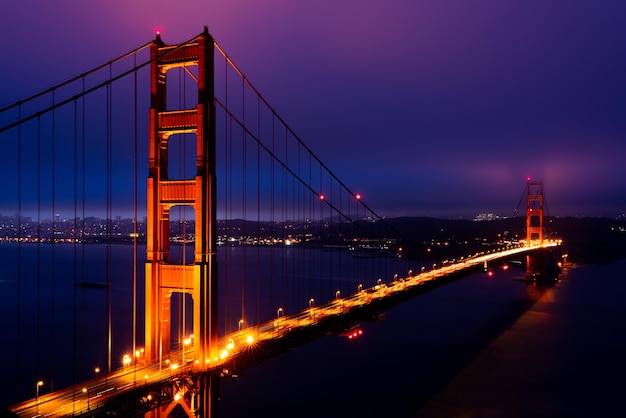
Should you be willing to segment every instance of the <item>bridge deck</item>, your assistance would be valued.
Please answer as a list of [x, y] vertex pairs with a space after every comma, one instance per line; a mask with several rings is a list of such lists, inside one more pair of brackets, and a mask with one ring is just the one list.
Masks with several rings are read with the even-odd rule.
[[[556, 242], [548, 242], [541, 246], [518, 247], [505, 249], [497, 252], [478, 255], [387, 283], [380, 283], [370, 288], [366, 288], [346, 297], [339, 297], [325, 304], [308, 308], [295, 314], [280, 316], [273, 320], [223, 336], [219, 341], [220, 355], [210, 361], [210, 371], [220, 371], [234, 359], [245, 354], [256, 344], [267, 342], [278, 342], [288, 334], [309, 327], [314, 327], [331, 317], [346, 316], [356, 308], [360, 308], [389, 297], [464, 271], [469, 271], [490, 262], [546, 247], [557, 246]], [[157, 388], [179, 379], [193, 371], [197, 364], [192, 349], [172, 352], [169, 359], [146, 365], [138, 361], [112, 373], [72, 387], [51, 393], [45, 394], [12, 407], [11, 410], [21, 417], [54, 416], [73, 416], [88, 415], [104, 410], [111, 400], [127, 392], [144, 388], [146, 398], [153, 388]]]

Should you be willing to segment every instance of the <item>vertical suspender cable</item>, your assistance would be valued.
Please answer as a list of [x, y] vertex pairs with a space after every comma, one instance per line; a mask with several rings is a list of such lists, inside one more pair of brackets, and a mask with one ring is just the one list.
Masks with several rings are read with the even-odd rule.
[[[232, 130], [228, 113], [224, 111], [224, 173], [225, 171], [224, 201], [225, 235], [227, 239], [225, 244], [230, 248], [225, 251], [225, 270], [222, 269], [225, 286], [224, 293], [225, 297], [224, 310], [224, 329], [227, 334], [230, 329], [229, 324], [233, 323], [232, 312], [232, 296], [231, 285], [232, 267], [231, 263], [232, 253], [230, 249], [232, 243], [230, 240], [232, 232], [231, 230], [232, 222], [232, 203], [231, 199], [232, 187], [232, 172], [231, 155], [232, 151], [230, 137]], [[227, 106], [229, 98], [228, 89], [228, 64], [226, 60], [224, 62], [224, 99]]]
[[[55, 166], [56, 165], [55, 144], [56, 140], [55, 129], [56, 109], [52, 109], [51, 152], [51, 164], [52, 212], [51, 261], [51, 312], [50, 321], [51, 325], [50, 330], [50, 387], [50, 391], [54, 391], [54, 354], [55, 317], [54, 313], [55, 301], [55, 225], [56, 214], [55, 211]], [[53, 107], [55, 103], [55, 89], [52, 92]]]
[[77, 373], [80, 368], [80, 362], [77, 351], [78, 340], [77, 329], [77, 294], [78, 288], [76, 259], [77, 261], [77, 243], [76, 239], [77, 223], [76, 216], [77, 218], [77, 166], [78, 162], [77, 153], [77, 110], [78, 102], [76, 99], [73, 103], [73, 159], [74, 163], [73, 170], [74, 185], [73, 190], [73, 234], [72, 238], [73, 260], [72, 266], [73, 282], [73, 297], [72, 346], [72, 350], [74, 362], [72, 384], [75, 385], [80, 381]]
[[[270, 295], [269, 306], [270, 310], [274, 306], [275, 268], [275, 252], [276, 236], [274, 212], [275, 196], [275, 192], [274, 188], [275, 182], [275, 164], [274, 166], [275, 159], [271, 157], [270, 162], [270, 236], [273, 241], [270, 247]], [[275, 117], [272, 112], [272, 129], [271, 133], [272, 139], [272, 155], [275, 155]]]
[[[107, 348], [107, 374], [110, 374], [112, 370], [112, 310], [112, 276], [111, 272], [112, 262], [111, 240], [112, 236], [111, 207], [111, 203], [112, 157], [111, 153], [112, 149], [112, 117], [111, 113], [112, 107], [111, 83], [108, 83], [106, 89], [106, 216], [107, 220], [106, 237], [107, 246], [106, 255], [106, 283], [107, 281], [106, 308]], [[112, 66], [109, 66], [109, 82], [112, 78]]]
[[[320, 302], [322, 301], [322, 293], [323, 291], [322, 286], [323, 280], [324, 264], [322, 256], [324, 254], [323, 250], [323, 246], [325, 241], [324, 236], [324, 228], [323, 230], [324, 222], [324, 197], [325, 199], [324, 191], [322, 173], [322, 168], [323, 167], [319, 166], [319, 194], [318, 198], [319, 202], [319, 214], [320, 219], [319, 226], [320, 248], [319, 255], [319, 259], [318, 292], [317, 297]], [[333, 247], [330, 247], [330, 251], [329, 253], [331, 258], [330, 263], [332, 266], [332, 261]]]
[[[182, 305], [182, 314], [181, 341], [183, 344], [183, 364], [185, 360], [185, 350], [184, 343], [186, 332], [186, 270], [183, 266], [183, 282]], [[186, 207], [182, 207], [183, 226], [182, 235], [183, 242], [182, 261], [184, 267], [186, 264], [187, 239], [186, 226]], [[182, 139], [183, 142], [182, 147], [182, 164], [181, 168], [182, 174], [181, 178], [186, 178], [186, 158], [187, 152], [186, 150], [187, 138], [185, 133]], [[181, 109], [186, 109], [186, 79], [184, 71], [180, 71], [182, 79], [182, 104]], [[183, 70], [186, 70], [185, 66], [183, 66]]]
[[[283, 241], [281, 261], [282, 259], [282, 271], [281, 278], [282, 282], [280, 299], [279, 302], [284, 303], [286, 296], [286, 287], [287, 283], [286, 279], [287, 271], [287, 245], [284, 245], [287, 239], [288, 232], [286, 228], [288, 224], [287, 219], [287, 173], [285, 167], [282, 170], [282, 183], [283, 183], [281, 192], [282, 204], [282, 219], [284, 227], [282, 229]], [[285, 165], [287, 166], [289, 161], [288, 154], [288, 146], [287, 137], [288, 133], [286, 130], [285, 135]]]
[[[85, 274], [85, 228], [86, 225], [85, 220], [86, 197], [85, 196], [86, 187], [85, 182], [86, 156], [85, 143], [86, 131], [85, 124], [86, 102], [84, 93], [85, 91], [85, 77], [82, 80], [82, 89], [81, 130], [81, 150], [82, 154], [81, 163], [81, 224], [80, 232], [81, 252], [81, 272], [80, 276], [83, 283], [86, 281]], [[85, 343], [85, 289], [83, 285], [81, 288], [81, 357], [84, 363], [86, 358]], [[85, 365], [83, 362], [83, 370], [85, 369]]]
[[[17, 232], [18, 242], [17, 265], [18, 265], [17, 274], [17, 319], [16, 340], [17, 342], [16, 365], [17, 363], [15, 381], [19, 382], [20, 371], [21, 367], [21, 331], [22, 327], [21, 318], [21, 284], [22, 279], [21, 258], [22, 219], [22, 199], [21, 195], [22, 191], [22, 123], [18, 127], [18, 217], [17, 221], [18, 233]], [[20, 398], [20, 384], [16, 385], [16, 403]], [[18, 107], [18, 119], [21, 120], [21, 113], [22, 109], [21, 104]]]
[[[246, 322], [245, 315], [246, 279], [246, 257], [247, 247], [246, 242], [247, 238], [246, 233], [246, 184], [246, 170], [247, 166], [246, 151], [246, 133], [244, 129], [242, 129], [242, 208], [242, 235], [243, 239], [242, 252], [242, 259], [241, 266], [242, 270], [241, 277], [241, 316]], [[242, 95], [241, 99], [242, 113], [242, 124], [245, 128], [245, 84], [242, 78]]]
[[40, 379], [40, 350], [41, 346], [40, 342], [41, 328], [40, 324], [41, 310], [41, 116], [37, 116], [37, 121], [37, 201], [37, 272], [36, 277], [37, 275], [36, 317], [36, 379]]
[[261, 231], [261, 166], [260, 149], [261, 127], [260, 98], [257, 97], [257, 128], [259, 141], [257, 141], [257, 324], [261, 324], [261, 244], [262, 242]]
[[[234, 135], [232, 118], [229, 118], [229, 125], [228, 142], [229, 154], [228, 168], [229, 178], [229, 198], [228, 202], [229, 210], [229, 236], [234, 235], [233, 228], [234, 223], [233, 220], [234, 194], [233, 179]], [[230, 270], [227, 279], [229, 285], [228, 298], [229, 312], [234, 316], [234, 294], [233, 290], [235, 279], [233, 264], [235, 258], [233, 253], [229, 250], [230, 257], [228, 265]], [[243, 315], [242, 317], [238, 311], [239, 322], [243, 320]]]
[[[137, 244], [138, 237], [137, 226], [137, 198], [138, 164], [137, 160], [138, 146], [138, 109], [137, 74], [135, 70], [133, 77], [133, 276], [132, 319], [133, 323], [132, 330], [132, 344], [135, 362], [137, 358], [136, 354], [137, 350], [137, 260], [138, 251]], [[133, 55], [135, 69], [137, 66], [137, 54]], [[136, 376], [134, 380], [136, 381]]]

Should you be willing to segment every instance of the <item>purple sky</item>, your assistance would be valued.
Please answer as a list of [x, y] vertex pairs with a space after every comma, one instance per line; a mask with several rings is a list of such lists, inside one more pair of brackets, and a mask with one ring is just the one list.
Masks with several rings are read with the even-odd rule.
[[305, 2], [290, 0], [131, 0], [86, 1], [82, 0], [22, 0], [3, 5], [0, 17], [1, 104], [7, 104], [94, 67], [152, 39], [159, 28], [166, 43], [179, 43], [202, 31], [204, 24], [269, 102], [328, 167], [353, 190], [361, 193], [370, 207], [384, 215], [472, 216], [483, 211], [510, 217], [522, 194], [527, 176], [543, 181], [550, 215], [617, 215], [626, 211], [626, 1], [510, 0], [322, 0]]

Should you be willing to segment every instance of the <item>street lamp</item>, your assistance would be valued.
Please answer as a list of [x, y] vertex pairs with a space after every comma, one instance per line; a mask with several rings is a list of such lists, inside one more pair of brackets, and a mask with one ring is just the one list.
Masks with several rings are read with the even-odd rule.
[[279, 309], [278, 307], [277, 314], [277, 318], [280, 318], [283, 313], [283, 309], [281, 306]]
[[240, 319], [238, 325], [239, 331], [241, 331], [243, 327], [244, 321], [243, 319]]
[[38, 406], [39, 400], [38, 402], [39, 393], [39, 389], [44, 383], [44, 382], [40, 380], [41, 381], [37, 381], [36, 386], [36, 413], [38, 416]]
[[336, 299], [339, 299], [340, 297], [340, 290], [337, 290], [336, 293]]
[[123, 357], [123, 366], [125, 370], [130, 364], [132, 360], [131, 359], [130, 355], [126, 354]]
[[83, 389], [82, 387], [82, 392], [86, 394], [87, 398], [87, 402], [88, 410], [90, 409], [90, 402], [89, 389], [85, 387]]

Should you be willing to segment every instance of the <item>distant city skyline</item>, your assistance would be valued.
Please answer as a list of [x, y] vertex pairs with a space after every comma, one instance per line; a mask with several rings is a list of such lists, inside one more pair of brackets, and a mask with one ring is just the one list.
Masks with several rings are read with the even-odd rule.
[[[154, 38], [157, 28], [167, 44], [187, 40], [206, 26], [263, 95], [319, 158], [352, 190], [362, 194], [368, 205], [381, 216], [426, 216], [470, 219], [483, 212], [512, 217], [528, 176], [544, 182], [548, 214], [555, 216], [617, 216], [626, 212], [626, 118], [626, 57], [623, 53], [626, 42], [626, 4], [618, 1], [573, 3], [566, 0], [515, 3], [484, 0], [472, 2], [395, 0], [383, 3], [374, 1], [295, 3], [285, 0], [269, 0], [262, 3], [245, 1], [153, 0], [93, 2], [62, 0], [51, 2], [28, 0], [6, 4], [0, 19], [1, 53], [12, 60], [0, 72], [1, 107], [96, 66]], [[129, 206], [113, 208], [113, 216], [133, 214]], [[138, 185], [145, 186], [145, 167], [140, 167]], [[145, 197], [138, 196], [139, 213], [145, 212]], [[59, 213], [73, 212], [59, 201]], [[13, 213], [0, 203], [0, 212]]]

